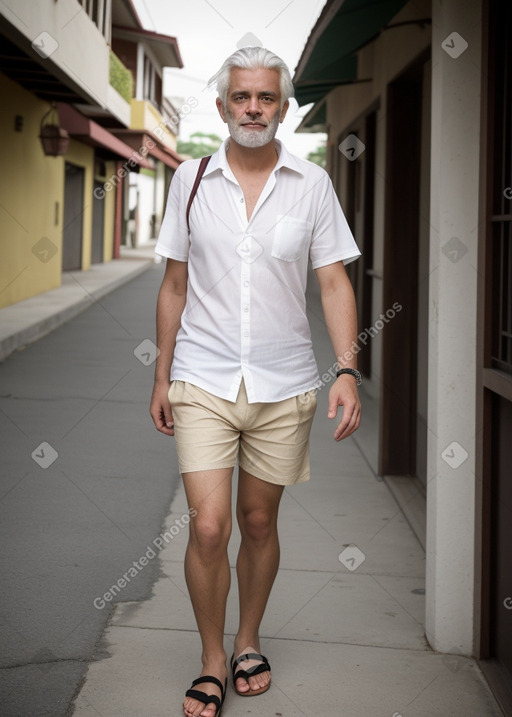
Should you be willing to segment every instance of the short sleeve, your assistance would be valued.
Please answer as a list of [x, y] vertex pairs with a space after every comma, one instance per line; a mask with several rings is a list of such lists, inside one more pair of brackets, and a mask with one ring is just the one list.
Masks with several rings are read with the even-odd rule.
[[318, 212], [313, 232], [310, 254], [313, 270], [341, 260], [345, 265], [356, 259], [361, 255], [340, 205], [330, 178], [326, 174], [325, 179], [323, 200], [320, 201]]
[[187, 188], [189, 183], [186, 179], [186, 162], [178, 167], [171, 181], [164, 215], [155, 249], [155, 253], [167, 258], [187, 262], [189, 253], [189, 236], [186, 221], [186, 205], [191, 191]]

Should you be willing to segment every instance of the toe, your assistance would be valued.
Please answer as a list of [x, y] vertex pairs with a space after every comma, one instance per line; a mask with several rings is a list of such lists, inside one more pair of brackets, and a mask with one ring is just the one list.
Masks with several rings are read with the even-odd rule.
[[195, 706], [195, 701], [191, 700], [188, 697], [187, 700], [185, 704], [184, 705], [184, 711], [185, 717], [196, 717]]
[[202, 712], [201, 710], [200, 717], [214, 717], [215, 715], [215, 707], [210, 705], [211, 706], [206, 706]]
[[238, 678], [236, 681], [236, 687], [239, 692], [246, 692], [250, 690], [251, 689], [249, 683], [243, 678]]
[[185, 717], [214, 717], [215, 713], [215, 710], [211, 711], [211, 706], [206, 706], [202, 703], [195, 700], [191, 698], [187, 698], [184, 704], [184, 711]]
[[249, 685], [251, 689], [256, 690], [262, 688], [266, 686], [270, 680], [270, 674], [267, 670], [266, 672], [260, 674], [249, 678]]

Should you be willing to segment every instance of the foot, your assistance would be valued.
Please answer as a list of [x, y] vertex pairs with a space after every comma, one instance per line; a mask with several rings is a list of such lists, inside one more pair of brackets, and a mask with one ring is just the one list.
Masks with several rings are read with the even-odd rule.
[[[186, 696], [183, 707], [185, 717], [216, 717], [219, 711], [218, 706], [213, 702], [205, 704], [199, 700], [189, 696]], [[221, 704], [223, 700], [224, 693], [217, 683], [207, 682], [202, 682], [190, 688], [210, 695], [214, 695], [218, 697]], [[224, 687], [227, 676], [227, 671], [225, 663], [221, 669], [214, 670], [205, 666], [201, 673], [201, 677], [206, 676], [215, 676]]]
[[[234, 669], [234, 676], [235, 688], [238, 693], [247, 695], [260, 694], [269, 689], [271, 680], [270, 670], [262, 671], [254, 675], [250, 675], [253, 671], [265, 664], [263, 660], [253, 659], [248, 659], [239, 662]], [[234, 659], [237, 659], [243, 655], [256, 654], [260, 654], [259, 649], [255, 649], [253, 646], [249, 646], [241, 652], [234, 651]], [[237, 677], [238, 672], [247, 672], [250, 676]]]

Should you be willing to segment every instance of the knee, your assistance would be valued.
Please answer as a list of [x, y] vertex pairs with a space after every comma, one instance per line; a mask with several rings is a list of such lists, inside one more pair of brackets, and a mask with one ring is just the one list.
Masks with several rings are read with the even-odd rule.
[[255, 542], [265, 542], [276, 533], [276, 522], [274, 516], [270, 514], [266, 511], [261, 509], [253, 509], [239, 514], [239, 524], [242, 535]]
[[230, 535], [231, 529], [231, 524], [227, 521], [220, 521], [216, 516], [202, 515], [199, 513], [191, 522], [190, 539], [192, 544], [204, 554], [211, 554], [226, 550]]

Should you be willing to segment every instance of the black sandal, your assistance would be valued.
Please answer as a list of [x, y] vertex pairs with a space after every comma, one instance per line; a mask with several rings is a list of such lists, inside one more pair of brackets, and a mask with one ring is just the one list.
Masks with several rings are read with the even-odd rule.
[[[225, 700], [227, 685], [227, 677], [224, 686], [217, 678], [210, 676], [203, 676], [194, 680], [190, 689], [186, 691], [186, 696], [196, 700], [202, 703], [206, 706], [212, 702], [216, 708], [215, 717], [220, 717], [222, 706]], [[202, 683], [212, 683], [218, 686], [221, 691], [221, 698], [215, 695], [208, 695], [203, 691], [192, 689], [197, 685]]]
[[[261, 654], [255, 653], [245, 653], [241, 655], [235, 660], [234, 653], [231, 659], [231, 667], [233, 678], [234, 688], [238, 695], [243, 696], [253, 696], [261, 694], [265, 692], [270, 688], [271, 682], [264, 686], [255, 690], [251, 688], [248, 691], [244, 692], [239, 691], [236, 686], [236, 680], [243, 677], [248, 683], [248, 678], [262, 673], [267, 671], [271, 672], [271, 668], [267, 658]], [[246, 671], [241, 669], [236, 672], [236, 667], [242, 662], [250, 659], [259, 661], [262, 663]]]

